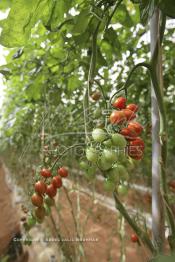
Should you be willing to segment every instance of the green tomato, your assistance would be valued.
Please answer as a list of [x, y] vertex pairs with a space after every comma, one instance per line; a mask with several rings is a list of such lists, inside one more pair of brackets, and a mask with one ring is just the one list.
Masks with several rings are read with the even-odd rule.
[[113, 134], [112, 137], [112, 141], [113, 145], [114, 145], [121, 148], [125, 148], [127, 144], [127, 142], [123, 135], [119, 134]]
[[119, 185], [117, 189], [119, 195], [123, 196], [127, 195], [128, 191], [128, 190], [127, 186], [123, 185]]
[[87, 160], [94, 163], [97, 162], [99, 153], [98, 152], [96, 149], [91, 147], [92, 148], [87, 148], [86, 150], [86, 154]]
[[104, 189], [109, 192], [116, 190], [115, 189], [115, 183], [112, 181], [108, 179], [107, 178], [104, 182]]
[[95, 142], [102, 142], [107, 138], [107, 134], [106, 133], [103, 129], [97, 128], [93, 130], [92, 133], [92, 138], [93, 138]]
[[104, 149], [102, 155], [107, 162], [112, 163], [116, 162], [117, 160], [117, 153], [109, 149]]
[[124, 149], [119, 149], [118, 153], [117, 151], [118, 157], [118, 162], [125, 166], [127, 165], [128, 159], [126, 156]]
[[126, 169], [123, 165], [117, 165], [118, 170], [120, 179], [123, 181], [128, 180], [129, 179], [129, 175]]
[[112, 147], [112, 143], [111, 139], [109, 139], [103, 142], [104, 146], [108, 147], [108, 148]]
[[101, 110], [102, 109], [98, 108], [94, 111], [94, 118], [99, 118], [101, 115]]
[[85, 161], [81, 161], [80, 164], [79, 164], [81, 169], [86, 170], [90, 167], [89, 166]]
[[114, 166], [112, 169], [108, 170], [107, 174], [109, 179], [115, 182], [116, 183], [118, 183], [120, 179], [119, 177], [119, 173], [118, 168]]
[[103, 157], [105, 156], [101, 156], [98, 163], [101, 170], [102, 169], [104, 171], [111, 169], [112, 165], [113, 164], [108, 161], [105, 161], [107, 160]]

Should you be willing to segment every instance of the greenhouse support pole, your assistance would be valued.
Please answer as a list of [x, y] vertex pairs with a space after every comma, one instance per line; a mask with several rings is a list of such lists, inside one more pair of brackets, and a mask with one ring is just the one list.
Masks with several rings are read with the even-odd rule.
[[[165, 232], [164, 206], [162, 197], [161, 192], [161, 167], [160, 163], [161, 157], [161, 148], [159, 132], [160, 132], [160, 118], [158, 105], [156, 96], [152, 85], [151, 92], [151, 107], [152, 129], [152, 228], [153, 240], [158, 251], [159, 252], [163, 252]], [[160, 13], [158, 9], [156, 9], [151, 19], [150, 24], [150, 28], [151, 43], [150, 45], [151, 53], [152, 57], [158, 41], [160, 44]], [[163, 82], [162, 79], [162, 71], [161, 46], [159, 49], [159, 53], [156, 59], [157, 59], [155, 68], [159, 85]]]

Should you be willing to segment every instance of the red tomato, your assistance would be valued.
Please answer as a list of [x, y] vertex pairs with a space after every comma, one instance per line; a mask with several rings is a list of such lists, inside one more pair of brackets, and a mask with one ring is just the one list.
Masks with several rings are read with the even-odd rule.
[[46, 184], [44, 183], [45, 182], [39, 181], [35, 183], [35, 192], [39, 193], [37, 194], [43, 195], [46, 191]]
[[68, 170], [64, 167], [60, 167], [62, 168], [59, 168], [57, 172], [58, 172], [58, 174], [62, 177], [67, 177], [68, 175]]
[[32, 204], [38, 207], [41, 207], [43, 204], [43, 197], [35, 193], [34, 193], [31, 198]]
[[139, 239], [137, 235], [133, 233], [131, 236], [131, 241], [135, 243], [139, 241]]
[[135, 117], [136, 119], [136, 116], [134, 112], [128, 109], [124, 109], [120, 112], [123, 112], [128, 122], [129, 121], [130, 121], [134, 119]]
[[134, 146], [139, 148], [143, 151], [145, 147], [144, 142], [140, 137], [137, 137], [136, 139], [130, 142], [130, 146]]
[[47, 186], [46, 193], [48, 196], [52, 198], [56, 196], [57, 190], [54, 186], [55, 185], [51, 184]]
[[120, 133], [128, 140], [132, 140], [136, 138], [137, 136], [136, 132], [133, 132], [135, 131], [128, 129], [130, 128], [123, 128]]
[[142, 125], [140, 123], [136, 122], [130, 122], [128, 126], [128, 129], [131, 130], [131, 131], [136, 133], [136, 136], [138, 136], [142, 133], [143, 129]]
[[122, 109], [126, 108], [126, 98], [122, 97], [118, 97], [120, 98], [117, 98], [113, 104], [112, 104], [114, 108], [118, 109]]
[[60, 176], [55, 176], [52, 181], [53, 186], [56, 188], [60, 188], [62, 185], [62, 180]]
[[137, 112], [138, 110], [138, 105], [134, 104], [128, 104], [126, 107], [126, 109], [128, 109], [134, 112]]
[[40, 175], [46, 178], [51, 177], [51, 175], [52, 175], [50, 170], [45, 168], [44, 168], [40, 171]]
[[129, 154], [130, 157], [135, 160], [141, 160], [143, 157], [143, 152], [141, 153], [137, 153], [139, 152], [133, 153], [133, 152]]
[[110, 116], [110, 120], [111, 124], [121, 124], [126, 121], [126, 117], [125, 114], [122, 113], [122, 111], [116, 111], [116, 110], [112, 112]]
[[128, 155], [132, 158], [136, 160], [138, 160], [142, 159], [143, 155], [144, 145], [144, 141], [140, 138], [136, 138], [135, 140], [131, 141], [130, 141], [128, 149]]

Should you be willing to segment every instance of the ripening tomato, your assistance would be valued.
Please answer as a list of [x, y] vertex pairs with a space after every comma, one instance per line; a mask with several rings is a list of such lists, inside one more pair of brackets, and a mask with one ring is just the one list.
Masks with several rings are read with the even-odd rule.
[[131, 130], [131, 131], [136, 133], [138, 137], [141, 133], [142, 133], [143, 129], [142, 125], [140, 123], [136, 122], [130, 122], [128, 126], [128, 129]]
[[92, 100], [97, 101], [100, 99], [101, 95], [100, 91], [96, 90], [98, 91], [93, 92], [91, 95]]
[[119, 99], [118, 97], [112, 105], [114, 108], [118, 109], [122, 109], [126, 108], [126, 98], [122, 97], [119, 97]]
[[43, 181], [39, 181], [35, 183], [35, 192], [39, 193], [37, 194], [43, 195], [46, 191], [47, 186], [46, 185]]
[[128, 140], [132, 140], [136, 138], [137, 136], [137, 134], [133, 131], [128, 128], [124, 128], [119, 132]]
[[120, 124], [124, 123], [127, 119], [125, 115], [122, 111], [116, 111], [116, 110], [112, 112], [110, 116], [110, 120], [111, 124]]
[[138, 236], [134, 233], [131, 235], [131, 241], [134, 243], [138, 242], [139, 240]]
[[134, 104], [128, 104], [126, 107], [126, 109], [128, 109], [134, 112], [137, 112], [138, 110], [138, 105]]
[[52, 175], [50, 170], [45, 168], [44, 168], [40, 171], [40, 175], [46, 178], [51, 177], [51, 175]]
[[59, 188], [62, 187], [62, 180], [60, 176], [55, 176], [52, 181], [52, 183], [55, 188]]
[[31, 198], [32, 203], [34, 206], [41, 207], [43, 204], [43, 197], [35, 193], [34, 193]]
[[39, 207], [35, 209], [35, 217], [40, 220], [43, 220], [45, 216], [45, 214], [46, 212], [44, 207], [42, 206], [43, 207]]
[[104, 130], [100, 128], [97, 128], [93, 130], [92, 133], [92, 138], [93, 138], [95, 142], [102, 142], [107, 138], [107, 134]]
[[46, 194], [50, 197], [52, 198], [56, 196], [57, 190], [54, 186], [55, 185], [51, 184], [47, 186]]
[[57, 172], [61, 177], [67, 177], [69, 173], [68, 172], [67, 168], [66, 167], [62, 167], [58, 169]]
[[123, 109], [121, 112], [124, 114], [128, 122], [129, 121], [130, 121], [134, 119], [135, 117], [136, 119], [136, 114], [132, 111], [128, 109]]

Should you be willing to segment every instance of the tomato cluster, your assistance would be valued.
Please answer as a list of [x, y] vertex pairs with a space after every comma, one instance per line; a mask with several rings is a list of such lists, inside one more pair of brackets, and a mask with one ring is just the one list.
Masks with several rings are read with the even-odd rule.
[[[144, 147], [144, 141], [140, 138], [143, 128], [141, 124], [135, 121], [136, 115], [137, 110], [138, 112], [138, 105], [134, 104], [127, 104], [126, 98], [122, 97], [118, 97], [112, 105], [113, 110], [109, 117], [109, 120], [105, 127], [101, 128], [99, 127], [95, 128], [92, 132], [92, 139], [85, 151], [87, 161], [89, 162], [81, 161], [80, 166], [85, 172], [87, 178], [95, 178], [96, 167], [100, 170], [105, 178], [104, 187], [105, 190], [112, 191], [116, 188], [119, 195], [124, 197], [128, 191], [128, 184], [129, 176], [127, 168], [131, 163], [133, 167], [132, 161], [141, 159], [143, 157]], [[99, 112], [102, 110], [98, 110]]]
[[34, 187], [35, 191], [32, 196], [31, 199], [32, 204], [36, 207], [34, 211], [34, 217], [36, 218], [38, 222], [42, 222], [50, 209], [50, 207], [54, 205], [54, 198], [57, 194], [57, 190], [62, 187], [62, 178], [64, 178], [68, 176], [68, 170], [64, 167], [60, 167], [62, 168], [58, 168], [56, 176], [52, 176], [52, 174], [50, 170], [46, 168], [41, 169], [40, 172], [41, 179], [35, 183]]
[[139, 122], [133, 121], [136, 117], [136, 113], [138, 110], [138, 105], [134, 104], [130, 104], [126, 105], [127, 100], [123, 97], [118, 97], [112, 105], [115, 110], [111, 113], [110, 118], [110, 122], [113, 126], [117, 125], [118, 131], [121, 135], [123, 135], [128, 142], [128, 148], [127, 146], [128, 151], [128, 155], [132, 158], [136, 160], [139, 160], [143, 158], [144, 148], [144, 141], [139, 137], [141, 134], [143, 130], [142, 126]]

